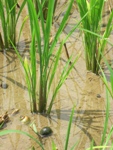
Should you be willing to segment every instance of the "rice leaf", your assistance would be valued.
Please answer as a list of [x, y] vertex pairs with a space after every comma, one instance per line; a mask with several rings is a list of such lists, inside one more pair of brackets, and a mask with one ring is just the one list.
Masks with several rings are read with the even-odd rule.
[[6, 135], [12, 133], [17, 133], [25, 135], [29, 137], [33, 140], [39, 145], [42, 150], [44, 150], [44, 148], [42, 144], [35, 138], [31, 135], [26, 132], [18, 130], [3, 130], [5, 131], [0, 131], [0, 136]]
[[64, 150], [67, 150], [68, 148], [69, 139], [71, 127], [74, 113], [75, 108], [74, 106], [71, 112], [71, 115], [69, 121], [68, 128], [66, 136], [65, 147], [64, 145]]

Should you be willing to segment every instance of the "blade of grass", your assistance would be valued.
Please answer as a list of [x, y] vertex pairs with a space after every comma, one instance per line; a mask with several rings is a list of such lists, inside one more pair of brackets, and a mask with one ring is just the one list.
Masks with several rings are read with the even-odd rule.
[[23, 30], [23, 28], [26, 22], [29, 17], [27, 15], [24, 19], [20, 28], [18, 39], [17, 41], [19, 42], [21, 34]]
[[44, 150], [44, 148], [42, 144], [35, 138], [31, 135], [26, 132], [18, 130], [3, 130], [5, 131], [0, 131], [0, 136], [6, 135], [12, 133], [17, 133], [25, 135], [29, 137], [33, 140], [40, 146], [42, 150]]
[[[110, 103], [108, 90], [106, 88], [106, 115], [104, 124], [104, 128], [102, 137], [101, 141], [101, 145], [103, 145], [104, 141], [105, 141], [107, 129], [108, 125], [109, 117]], [[106, 79], [105, 78], [105, 80], [106, 80]]]
[[[113, 127], [112, 127], [106, 139], [106, 141], [104, 145], [105, 147], [102, 149], [105, 150], [105, 148], [106, 148], [109, 141], [113, 133]], [[111, 147], [110, 145], [109, 147]]]
[[71, 127], [74, 113], [75, 107], [76, 106], [74, 106], [71, 112], [71, 115], [69, 120], [68, 129], [67, 131], [65, 145], [64, 150], [67, 150], [68, 148], [69, 139]]
[[79, 53], [76, 57], [72, 64], [71, 63], [71, 67], [70, 64], [72, 57], [70, 57], [63, 69], [63, 70], [61, 74], [60, 79], [56, 87], [51, 100], [48, 108], [47, 113], [50, 114], [53, 104], [53, 103], [58, 92], [60, 88], [66, 79], [70, 72], [73, 68], [79, 57], [80, 57], [81, 53]]
[[5, 47], [8, 47], [8, 40], [7, 31], [6, 20], [5, 13], [3, 7], [4, 9], [2, 2], [2, 0], [0, 0], [0, 15], [2, 27], [4, 38], [4, 43]]
[[[98, 74], [99, 67], [97, 61], [100, 63], [101, 59], [101, 52], [103, 53], [104, 51], [107, 40], [106, 40], [109, 36], [111, 32], [112, 28], [112, 24], [113, 14], [111, 13], [106, 29], [103, 35], [103, 38], [101, 39], [94, 35], [95, 34], [96, 34], [100, 35], [101, 33], [101, 24], [103, 8], [105, 1], [103, 0], [100, 1], [96, 0], [91, 0], [90, 2], [86, 0], [77, 0], [77, 3], [79, 8], [81, 19], [88, 11], [88, 14], [84, 19], [82, 22], [83, 29], [84, 31], [89, 30], [89, 32], [83, 32], [84, 34], [85, 51], [86, 65], [87, 69], [90, 70], [95, 73]], [[94, 34], [90, 34], [92, 31]], [[90, 44], [91, 43], [93, 44]]]

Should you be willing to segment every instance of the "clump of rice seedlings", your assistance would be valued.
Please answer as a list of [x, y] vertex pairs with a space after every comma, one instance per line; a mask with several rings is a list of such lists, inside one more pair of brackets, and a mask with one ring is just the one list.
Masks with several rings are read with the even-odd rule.
[[[55, 48], [60, 36], [64, 29], [66, 25], [74, 0], [68, 1], [68, 5], [67, 10], [54, 37], [50, 45], [49, 41], [50, 43], [50, 38], [54, 9], [54, 5], [55, 1], [49, 2], [48, 9], [47, 17], [47, 21], [45, 22], [43, 14], [43, 6], [39, 0], [37, 0], [39, 13], [37, 14], [34, 3], [33, 4], [32, 0], [28, 0], [27, 3], [30, 22], [31, 34], [31, 39], [32, 39], [30, 51], [30, 58], [29, 63], [26, 57], [24, 61], [22, 57], [21, 57], [17, 49], [15, 48], [13, 43], [11, 42], [21, 62], [25, 72], [26, 81], [30, 98], [31, 113], [32, 112], [37, 112], [37, 108], [38, 106], [38, 112], [50, 114], [51, 110], [57, 94], [65, 81], [70, 72], [73, 68], [79, 57], [81, 53], [81, 52], [76, 55], [73, 61], [74, 62], [71, 62], [72, 58], [72, 56], [70, 57], [63, 68], [59, 78], [59, 81], [51, 92], [52, 85], [58, 66], [63, 46], [67, 40], [75, 30], [80, 25], [82, 21], [86, 16], [88, 14], [85, 14], [81, 20], [72, 29], [67, 35], [61, 42], [60, 47], [55, 52]], [[36, 66], [36, 51], [37, 49], [37, 54], [39, 57], [40, 64], [39, 65], [39, 77], [38, 75], [39, 84], [37, 85], [36, 79], [37, 75]], [[38, 100], [36, 97], [36, 92], [38, 95]], [[37, 92], [35, 91], [38, 90]]]
[[[69, 4], [66, 12], [62, 20], [58, 30], [50, 46], [49, 42], [50, 40], [50, 35], [52, 24], [53, 15], [54, 9], [54, 1], [49, 2], [48, 8], [47, 19], [46, 23], [45, 24], [43, 13], [43, 9], [40, 1], [38, 0], [37, 0], [39, 13], [37, 14], [34, 4], [32, 0], [28, 0], [27, 2], [29, 15], [31, 31], [31, 35], [32, 39], [30, 53], [30, 60], [28, 63], [27, 59], [23, 60], [18, 51], [15, 47], [13, 43], [11, 42], [21, 62], [25, 72], [26, 81], [30, 98], [31, 113], [32, 112], [36, 112], [37, 110], [37, 104], [38, 106], [38, 112], [50, 114], [53, 104], [57, 94], [70, 72], [72, 70], [80, 55], [80, 53], [75, 56], [74, 60], [70, 65], [70, 62], [72, 58], [72, 55], [69, 59], [65, 65], [60, 76], [58, 83], [54, 89], [51, 99], [50, 100], [49, 96], [53, 81], [57, 70], [60, 57], [63, 46], [66, 41], [75, 30], [81, 22], [81, 19], [79, 22], [76, 26], [74, 26], [65, 39], [63, 39], [57, 51], [54, 51], [59, 38], [67, 22], [73, 2], [75, 0], [68, 1]], [[36, 68], [36, 49], [38, 49], [39, 61], [40, 61], [39, 68], [39, 73], [40, 73], [38, 77], [39, 79], [39, 85], [37, 85], [36, 80], [37, 73]], [[36, 87], [38, 91], [38, 99], [36, 99]], [[51, 56], [52, 58], [53, 61], [51, 61]], [[48, 100], [49, 97], [49, 101]]]
[[[47, 19], [46, 23], [43, 15], [43, 6], [39, 0], [37, 0], [39, 13], [37, 14], [34, 4], [31, 0], [28, 0], [27, 2], [29, 15], [31, 31], [32, 41], [33, 42], [31, 48], [30, 59], [34, 60], [34, 62], [32, 66], [32, 62], [27, 62], [26, 60], [24, 61], [18, 52], [16, 48], [15, 49], [20, 60], [25, 71], [26, 80], [30, 97], [31, 106], [31, 112], [36, 112], [37, 110], [37, 106], [36, 106], [38, 103], [38, 112], [50, 114], [51, 110], [57, 94], [65, 81], [70, 72], [73, 68], [79, 57], [81, 53], [78, 53], [75, 57], [73, 61], [74, 62], [71, 62], [72, 58], [72, 56], [69, 58], [62, 71], [57, 84], [52, 91], [51, 97], [49, 97], [49, 96], [52, 86], [54, 79], [58, 66], [62, 50], [64, 44], [71, 35], [75, 30], [81, 24], [82, 20], [86, 17], [87, 13], [83, 16], [83, 18], [79, 21], [77, 25], [75, 25], [65, 38], [61, 42], [60, 46], [56, 52], [55, 48], [59, 38], [65, 27], [69, 16], [70, 15], [70, 11], [72, 7], [74, 0], [68, 1], [68, 5], [67, 10], [54, 37], [52, 42], [49, 45], [50, 40], [50, 36], [52, 24], [53, 15], [54, 11], [54, 5], [55, 1], [49, 1], [48, 8]], [[36, 57], [32, 59], [36, 53], [36, 49], [38, 49], [38, 54], [40, 63], [39, 66], [39, 77], [38, 75], [39, 80], [39, 84], [38, 86], [36, 82], [36, 61]], [[38, 92], [38, 99], [36, 99], [36, 84], [37, 86]], [[37, 48], [35, 48], [35, 45], [37, 45]], [[33, 73], [34, 75], [35, 77], [33, 77]], [[35, 53], [34, 55], [32, 54]]]
[[[101, 38], [98, 36], [95, 35], [101, 35], [101, 28], [102, 14], [104, 6], [105, 0], [89, 0], [91, 1], [85, 0], [78, 0], [75, 2], [77, 2], [81, 18], [87, 13], [88, 13], [84, 19], [82, 21], [82, 26], [81, 31], [83, 28], [84, 38], [84, 44], [85, 54], [86, 64], [86, 68], [94, 73], [98, 74], [99, 69], [98, 62], [99, 64], [101, 63], [102, 55], [100, 55], [104, 53], [104, 51], [107, 41], [106, 39], [108, 38], [111, 32], [113, 27], [112, 23], [113, 17], [113, 10], [111, 13], [105, 31], [102, 36]], [[94, 33], [96, 34], [91, 34]]]
[[0, 19], [2, 30], [3, 35], [2, 36], [4, 48], [10, 48], [11, 46], [10, 40], [12, 41], [15, 46], [16, 44], [16, 27], [18, 19], [23, 8], [26, 2], [26, 0], [24, 0], [20, 8], [19, 9], [18, 14], [16, 13], [17, 5], [17, 3], [18, 5], [17, 0], [0, 0]]
[[[59, 62], [62, 49], [62, 48], [64, 44], [68, 38], [72, 33], [74, 30], [70, 32], [62, 42], [59, 48], [56, 52], [54, 59], [52, 62], [50, 61], [56, 46], [58, 40], [67, 22], [72, 5], [74, 0], [69, 1], [69, 5], [66, 12], [64, 16], [57, 32], [51, 44], [52, 45], [49, 45], [50, 35], [51, 31], [52, 21], [54, 11], [54, 7], [55, 1], [49, 1], [48, 7], [47, 18], [46, 22], [45, 24], [43, 13], [43, 9], [41, 4], [39, 0], [37, 0], [39, 13], [38, 15], [40, 19], [37, 20], [37, 14], [34, 8], [34, 6], [31, 0], [30, 0], [27, 1], [29, 14], [30, 21], [31, 31], [31, 35], [34, 30], [37, 46], [38, 44], [38, 51], [40, 64], [39, 69], [40, 67], [39, 83], [40, 81], [38, 88], [36, 89], [39, 89], [38, 94], [39, 92], [38, 107], [39, 107], [38, 111], [41, 113], [46, 113], [50, 114], [53, 104], [54, 101], [59, 90], [62, 85], [78, 59], [79, 56], [77, 55], [75, 59], [71, 65], [70, 64], [71, 58], [68, 60], [62, 72], [58, 83], [56, 86], [54, 91], [53, 92], [51, 100], [49, 100], [48, 109], [47, 108], [48, 98], [52, 83], [58, 66], [58, 62]], [[74, 27], [77, 28], [77, 27], [78, 26]], [[43, 47], [42, 45], [43, 42]]]

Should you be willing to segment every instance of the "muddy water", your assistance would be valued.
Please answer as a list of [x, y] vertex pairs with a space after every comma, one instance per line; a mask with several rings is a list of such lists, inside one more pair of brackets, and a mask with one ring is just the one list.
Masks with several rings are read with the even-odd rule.
[[[0, 80], [5, 82], [9, 85], [7, 89], [0, 88], [0, 114], [4, 114], [7, 110], [10, 116], [10, 120], [6, 125], [5, 123], [4, 129], [15, 129], [24, 131], [29, 133], [35, 137], [39, 140], [44, 144], [46, 150], [51, 150], [53, 140], [57, 146], [58, 150], [63, 150], [65, 142], [66, 134], [70, 116], [73, 105], [76, 105], [75, 111], [71, 128], [69, 143], [69, 150], [77, 141], [78, 143], [75, 149], [78, 150], [84, 150], [89, 147], [89, 146], [93, 138], [95, 146], [100, 144], [103, 129], [105, 116], [105, 102], [106, 104], [105, 88], [99, 76], [87, 71], [86, 72], [85, 63], [81, 36], [80, 38], [80, 33], [76, 30], [75, 32], [67, 42], [67, 47], [70, 56], [71, 54], [76, 55], [79, 51], [83, 51], [82, 52], [81, 56], [70, 74], [61, 89], [56, 98], [51, 114], [51, 118], [49, 118], [39, 114], [31, 114], [30, 111], [29, 97], [26, 85], [25, 83], [24, 72], [18, 59], [14, 52], [6, 52], [0, 53]], [[40, 150], [40, 148], [36, 143], [26, 136], [19, 134], [13, 133], [0, 137], [0, 149], [3, 150], [9, 149], [10, 150], [26, 150], [33, 146], [38, 150]], [[34, 121], [37, 127], [38, 131], [45, 126], [49, 126], [52, 128], [53, 132], [52, 136], [45, 138], [39, 139], [37, 135], [33, 132], [29, 126], [22, 124], [19, 119], [21, 115], [26, 115], [30, 117], [32, 121]], [[22, 34], [20, 42], [18, 44], [18, 48], [21, 53], [24, 51], [24, 55], [28, 57], [29, 45], [30, 38], [29, 33], [30, 30], [28, 24], [30, 23], [26, 21], [25, 27]], [[68, 24], [62, 35], [62, 39], [72, 27], [79, 15], [75, 5], [74, 4], [70, 19]], [[53, 87], [57, 84], [58, 80], [59, 74], [68, 59], [64, 48], [63, 48], [58, 70], [56, 74], [54, 82]], [[112, 60], [113, 52], [111, 46], [107, 45], [105, 54], [110, 62]], [[57, 19], [52, 28], [52, 35], [53, 37], [59, 25], [60, 19], [61, 18]], [[18, 28], [23, 20], [27, 13], [27, 9], [24, 9], [18, 24]], [[108, 129], [110, 129], [112, 122], [112, 109], [113, 105], [111, 100], [111, 107], [110, 114], [109, 125]], [[15, 108], [19, 108], [19, 113], [13, 116], [12, 117], [11, 113]], [[61, 13], [62, 5], [59, 0], [59, 9], [56, 10]], [[105, 67], [105, 73], [109, 78], [109, 75]], [[39, 63], [37, 60], [37, 73], [38, 71]], [[106, 5], [105, 10], [109, 9], [109, 5]], [[113, 33], [111, 35], [110, 39], [112, 43]], [[113, 1], [108, 1], [110, 2], [106, 4], [111, 4]], [[104, 17], [104, 22], [107, 21]], [[37, 88], [38, 86], [38, 80], [37, 82]], [[55, 15], [57, 16], [57, 12]]]

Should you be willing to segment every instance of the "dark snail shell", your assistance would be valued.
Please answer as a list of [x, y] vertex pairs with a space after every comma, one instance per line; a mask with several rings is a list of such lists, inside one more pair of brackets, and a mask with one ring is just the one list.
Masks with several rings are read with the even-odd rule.
[[1, 84], [1, 88], [6, 89], [8, 88], [8, 84], [7, 84], [3, 82]]
[[40, 135], [43, 137], [51, 135], [53, 131], [52, 130], [50, 127], [45, 127], [40, 130]]

